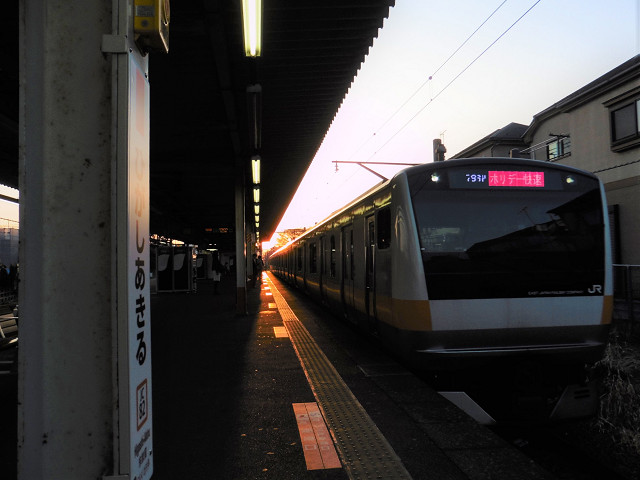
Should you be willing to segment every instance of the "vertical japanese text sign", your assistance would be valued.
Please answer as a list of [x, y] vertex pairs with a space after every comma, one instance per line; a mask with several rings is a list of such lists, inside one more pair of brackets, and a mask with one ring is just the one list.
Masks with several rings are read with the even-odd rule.
[[152, 397], [151, 364], [150, 295], [149, 280], [150, 266], [149, 223], [149, 115], [150, 96], [148, 80], [143, 69], [130, 54], [129, 77], [129, 113], [128, 130], [129, 134], [128, 171], [128, 209], [127, 286], [128, 296], [129, 404], [130, 465], [129, 478], [133, 480], [147, 480], [153, 475]]

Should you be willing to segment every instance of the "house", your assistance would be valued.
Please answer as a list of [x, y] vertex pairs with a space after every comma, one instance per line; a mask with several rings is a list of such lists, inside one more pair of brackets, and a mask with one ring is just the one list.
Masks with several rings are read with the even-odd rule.
[[514, 123], [496, 131], [457, 154], [453, 158], [477, 156], [517, 156], [562, 163], [595, 173], [603, 181], [609, 206], [609, 216], [612, 227], [614, 263], [640, 265], [640, 54], [534, 116], [531, 124], [527, 127]]
[[528, 147], [523, 137], [529, 126], [517, 123], [510, 123], [509, 125], [497, 130], [455, 155], [453, 158], [488, 157], [502, 157], [519, 156], [518, 152]]

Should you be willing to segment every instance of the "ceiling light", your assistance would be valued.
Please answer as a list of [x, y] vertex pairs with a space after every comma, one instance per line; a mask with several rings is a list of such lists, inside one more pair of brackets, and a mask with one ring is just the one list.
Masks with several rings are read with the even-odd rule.
[[262, 0], [243, 0], [242, 5], [245, 55], [247, 56], [254, 57], [260, 56], [261, 52], [261, 39], [262, 7]]
[[261, 157], [259, 156], [253, 156], [252, 159], [252, 174], [253, 184], [260, 184], [260, 165]]
[[260, 192], [259, 188], [254, 188], [253, 191], [254, 203], [256, 203], [256, 204], [260, 202]]

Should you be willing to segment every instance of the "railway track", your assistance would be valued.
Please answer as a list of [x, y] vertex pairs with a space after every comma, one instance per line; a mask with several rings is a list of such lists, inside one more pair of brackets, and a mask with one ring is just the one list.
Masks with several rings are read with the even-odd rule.
[[557, 478], [563, 480], [637, 480], [640, 476], [640, 458], [635, 462], [623, 456], [615, 443], [595, 426], [593, 417], [560, 421], [549, 421], [550, 406], [542, 395], [537, 395], [532, 392], [527, 396], [517, 396], [500, 381], [498, 375], [492, 375], [494, 383], [478, 381], [481, 376], [478, 372], [470, 384], [469, 377], [452, 379], [441, 376], [436, 378], [420, 375], [424, 381], [437, 390], [450, 389], [471, 392], [470, 396], [497, 422], [488, 428]]
[[[606, 453], [597, 451], [598, 438], [581, 438], [579, 443], [575, 441], [575, 436], [572, 432], [575, 422], [565, 424], [528, 426], [495, 426], [491, 429], [506, 441], [513, 445], [538, 464], [554, 475], [559, 479], [566, 480], [635, 480], [637, 476], [625, 475], [607, 460], [614, 461], [610, 458], [605, 460]], [[597, 435], [596, 431], [591, 434]]]

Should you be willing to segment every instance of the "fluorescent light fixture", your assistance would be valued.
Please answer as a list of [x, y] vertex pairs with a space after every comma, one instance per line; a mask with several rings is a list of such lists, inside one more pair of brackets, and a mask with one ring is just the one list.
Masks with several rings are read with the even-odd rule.
[[259, 216], [257, 215], [254, 216], [255, 220], [255, 223], [258, 224], [259, 224]]
[[260, 202], [260, 192], [259, 188], [254, 188], [253, 191], [254, 203], [256, 203], [256, 204]]
[[255, 215], [259, 215], [260, 211], [260, 207], [259, 204], [255, 204], [254, 207], [254, 211]]
[[261, 44], [262, 4], [262, 0], [242, 0], [242, 6], [245, 56], [256, 57], [261, 55]]
[[253, 156], [252, 159], [252, 175], [253, 183], [257, 185], [260, 184], [260, 165], [261, 157], [259, 156]]

